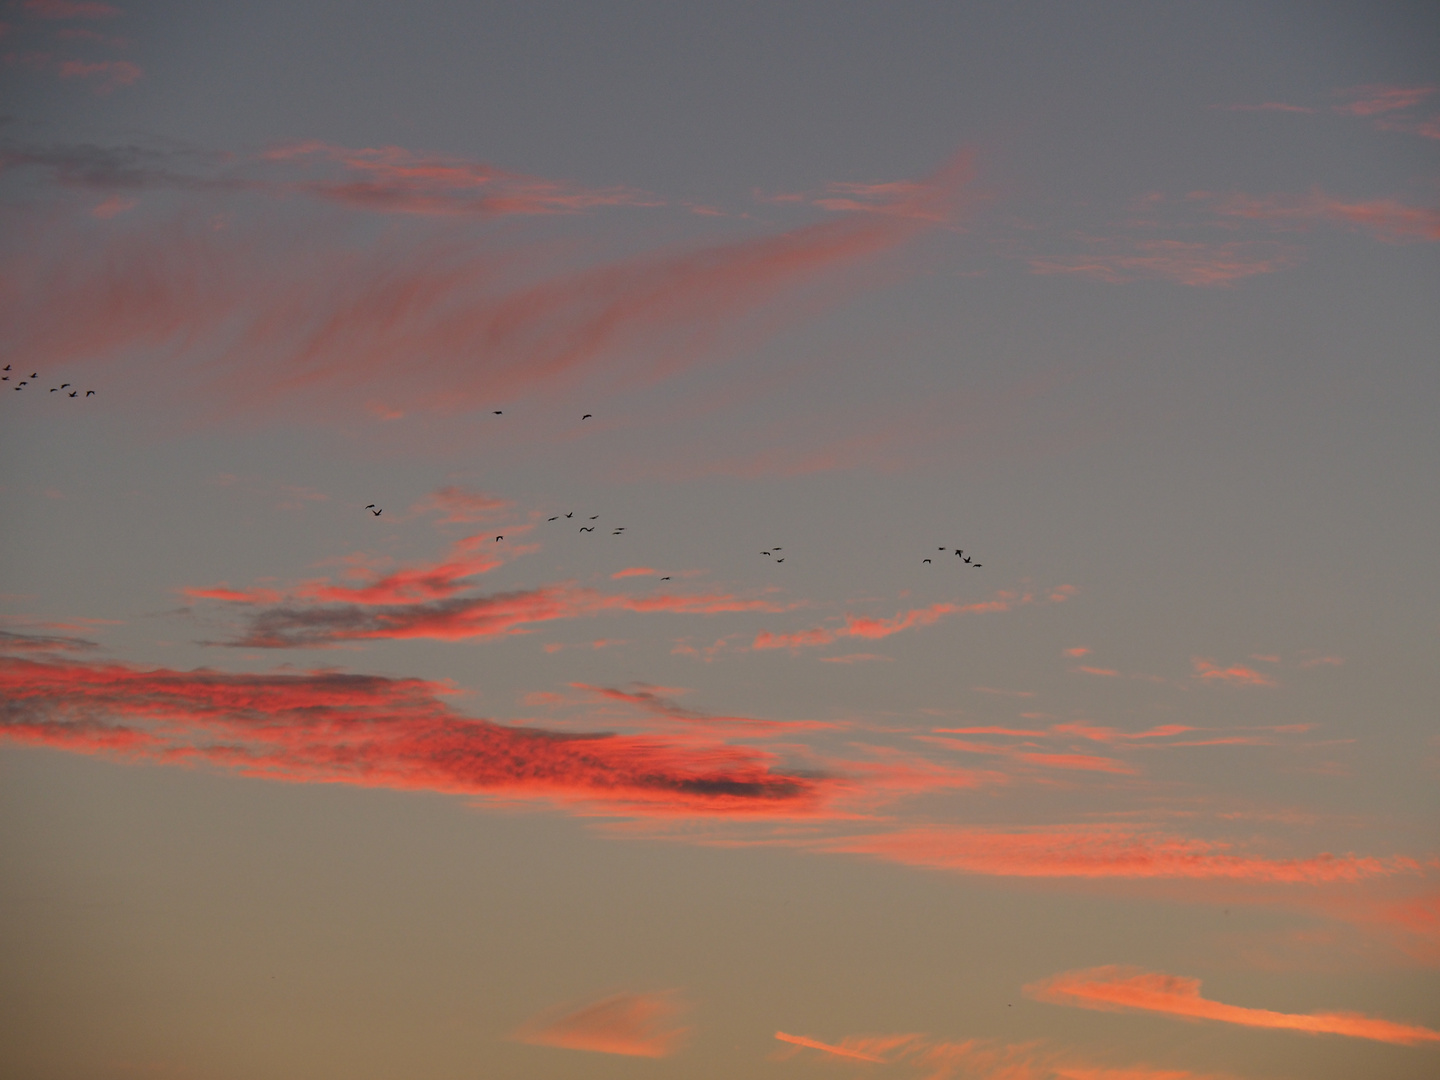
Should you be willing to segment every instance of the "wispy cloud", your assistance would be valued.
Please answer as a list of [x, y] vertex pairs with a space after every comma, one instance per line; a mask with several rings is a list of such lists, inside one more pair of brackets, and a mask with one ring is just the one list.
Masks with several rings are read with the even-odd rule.
[[687, 1040], [693, 1029], [687, 1026], [671, 1026], [687, 1007], [675, 992], [642, 994], [628, 993], [616, 994], [580, 1008], [557, 1015], [547, 1013], [533, 1019], [514, 1034], [515, 1040], [529, 1044], [636, 1057], [659, 1058], [670, 1056]]
[[1237, 241], [1218, 243], [1169, 239], [1124, 241], [1092, 238], [1085, 253], [1066, 255], [1039, 255], [1028, 258], [1032, 271], [1038, 274], [1079, 276], [1113, 284], [1149, 279], [1167, 280], [1190, 286], [1222, 287], [1259, 274], [1273, 273], [1293, 265], [1293, 258], [1289, 252], [1274, 244], [1261, 241]]
[[[187, 222], [127, 229], [118, 218], [102, 235], [61, 236], [13, 255], [0, 271], [19, 284], [0, 301], [6, 355], [22, 363], [54, 366], [116, 357], [138, 351], [185, 367], [175, 386], [204, 385], [207, 399], [233, 412], [302, 413], [308, 421], [340, 409], [347, 418], [372, 405], [393, 414], [419, 409], [444, 412], [486, 407], [496, 399], [557, 390], [595, 371], [621, 378], [660, 378], [688, 367], [754, 327], [753, 316], [780, 313], [786, 300], [834, 279], [835, 275], [898, 248], [936, 226], [934, 214], [841, 214], [807, 226], [679, 251], [663, 249], [584, 268], [537, 268], [538, 255], [430, 235], [353, 250], [314, 238], [240, 236]], [[907, 202], [938, 215], [956, 213], [970, 168], [962, 158], [921, 182]], [[37, 266], [33, 251], [42, 248], [54, 256]]]
[[0, 653], [67, 653], [92, 651], [99, 648], [96, 642], [86, 639], [69, 636], [38, 635], [12, 632], [0, 630]]
[[1222, 668], [1206, 658], [1196, 657], [1192, 659], [1193, 677], [1203, 682], [1218, 683], [1234, 686], [1274, 687], [1278, 684], [1274, 679], [1253, 669], [1237, 663]]
[[1392, 242], [1440, 240], [1440, 209], [1410, 205], [1393, 198], [1375, 199], [1347, 202], [1326, 194], [1317, 187], [1307, 194], [1254, 196], [1242, 194], [1215, 196], [1205, 193], [1195, 193], [1192, 198], [1212, 200], [1212, 208], [1218, 215], [1260, 221], [1280, 227], [1305, 228], [1315, 224], [1341, 225], [1366, 232], [1377, 239]]
[[869, 855], [891, 862], [988, 875], [1020, 877], [1221, 879], [1298, 884], [1353, 881], [1418, 872], [1421, 866], [1413, 859], [1324, 854], [1307, 858], [1283, 859], [1236, 853], [1232, 844], [1124, 826], [1058, 825], [1021, 829], [933, 826], [823, 840], [816, 845], [821, 850]]
[[1063, 973], [1025, 986], [1024, 992], [1035, 1000], [1107, 1011], [1150, 1011], [1194, 1019], [1214, 1020], [1246, 1026], [1343, 1035], [1405, 1045], [1440, 1041], [1440, 1032], [1417, 1025], [1407, 1024], [1351, 1013], [1324, 1012], [1295, 1014], [1223, 1004], [1201, 997], [1199, 979], [1144, 971], [1135, 967], [1106, 966]]
[[1347, 102], [1332, 107], [1335, 112], [1347, 115], [1366, 117], [1409, 108], [1421, 102], [1437, 92], [1437, 87], [1433, 85], [1402, 87], [1390, 85], [1367, 85], [1336, 92], [1338, 96], [1349, 98]]
[[325, 672], [255, 675], [0, 658], [0, 739], [153, 763], [204, 765], [269, 779], [550, 800], [561, 805], [584, 803], [660, 813], [722, 813], [799, 810], [815, 804], [822, 782], [777, 774], [773, 754], [719, 743], [567, 733], [508, 726], [460, 715], [440, 699], [450, 688], [427, 681]]

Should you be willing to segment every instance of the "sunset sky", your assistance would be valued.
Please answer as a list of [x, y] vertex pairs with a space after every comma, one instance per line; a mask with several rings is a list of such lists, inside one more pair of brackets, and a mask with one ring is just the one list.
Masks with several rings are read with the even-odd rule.
[[0, 29], [0, 1077], [30, 1080], [680, 1080], [1404, 1080], [1440, 1076], [1440, 11], [1423, 2], [615, 2], [4, 0]]

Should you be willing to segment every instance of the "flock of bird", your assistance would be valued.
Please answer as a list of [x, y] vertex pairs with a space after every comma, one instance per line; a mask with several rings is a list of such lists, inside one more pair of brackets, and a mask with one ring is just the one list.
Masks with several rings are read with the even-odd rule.
[[[57, 387], [50, 388], [49, 392], [52, 393], [69, 391], [67, 397], [76, 398], [79, 394], [79, 389], [69, 390], [71, 383], [66, 382]], [[16, 391], [23, 390], [31, 380], [38, 378], [38, 372], [34, 372], [27, 378], [23, 378], [12, 387]], [[0, 377], [0, 381], [11, 381], [12, 364], [6, 364], [3, 369], [3, 377]], [[96, 395], [95, 389], [86, 390], [85, 397]]]
[[[775, 555], [784, 549], [776, 544], [768, 550], [762, 551], [762, 555], [770, 558], [777, 564], [785, 562], [785, 556]], [[961, 549], [955, 547], [954, 553], [963, 563], [973, 568], [981, 568], [983, 564], [976, 562]], [[547, 522], [556, 522], [562, 519], [573, 519], [575, 515], [574, 510], [561, 515], [555, 515], [548, 518]], [[384, 512], [377, 504], [369, 504], [365, 507], [377, 518]], [[579, 533], [596, 532], [596, 525], [583, 525], [579, 527]], [[621, 536], [625, 531], [625, 527], [621, 526], [613, 529], [611, 536]], [[922, 560], [922, 564], [933, 564], [933, 558], [927, 557]], [[587, 420], [592, 418], [594, 414], [586, 413], [580, 419]], [[587, 519], [592, 522], [597, 521], [600, 515], [596, 514]], [[495, 542], [504, 540], [504, 535], [496, 535]], [[493, 415], [503, 415], [503, 410], [493, 410]], [[937, 551], [944, 552], [951, 549], [941, 546]], [[664, 576], [659, 579], [665, 581], [671, 580], [671, 576]]]

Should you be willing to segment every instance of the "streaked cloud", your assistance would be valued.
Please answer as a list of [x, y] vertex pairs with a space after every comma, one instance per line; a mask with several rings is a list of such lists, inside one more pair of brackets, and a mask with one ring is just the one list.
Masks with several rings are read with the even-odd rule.
[[1252, 276], [1280, 271], [1294, 264], [1293, 256], [1280, 246], [1262, 241], [1233, 241], [1218, 243], [1169, 239], [1145, 240], [1113, 240], [1093, 239], [1087, 252], [1067, 255], [1036, 255], [1028, 259], [1031, 270], [1038, 274], [1079, 276], [1113, 284], [1150, 279], [1166, 280], [1189, 286], [1225, 287]]
[[775, 771], [775, 756], [753, 749], [688, 739], [682, 744], [651, 736], [638, 738], [511, 727], [459, 714], [442, 700], [452, 688], [420, 680], [325, 672], [255, 675], [0, 658], [0, 739], [148, 763], [202, 765], [267, 779], [550, 800], [561, 805], [584, 803], [656, 813], [728, 813], [813, 806], [821, 781], [788, 777]]
[[1395, 242], [1440, 240], [1440, 209], [1411, 205], [1392, 198], [1345, 201], [1327, 194], [1317, 187], [1304, 195], [1281, 194], [1262, 196], [1245, 195], [1215, 196], [1200, 192], [1191, 197], [1213, 199], [1212, 210], [1222, 216], [1261, 221], [1272, 225], [1299, 228], [1321, 223], [1343, 226], [1366, 232], [1378, 240]]
[[1237, 663], [1222, 668], [1207, 658], [1195, 657], [1192, 661], [1193, 677], [1203, 682], [1218, 683], [1234, 686], [1248, 686], [1271, 687], [1278, 685], [1276, 680], [1253, 669]]
[[671, 1026], [688, 1008], [675, 992], [616, 994], [558, 1016], [548, 1013], [532, 1019], [512, 1037], [527, 1044], [636, 1057], [663, 1058], [675, 1053], [694, 1031], [690, 1026]]
[[1150, 1011], [1194, 1019], [1216, 1020], [1245, 1026], [1342, 1035], [1404, 1045], [1440, 1042], [1440, 1031], [1353, 1013], [1325, 1012], [1298, 1014], [1223, 1004], [1201, 997], [1199, 979], [1145, 971], [1135, 967], [1105, 966], [1068, 972], [1027, 985], [1023, 991], [1035, 1000], [1106, 1011]]
[[1352, 116], [1368, 117], [1397, 110], [1406, 109], [1418, 104], [1437, 92], [1437, 86], [1431, 85], [1404, 87], [1389, 85], [1369, 85], [1336, 92], [1338, 96], [1351, 98], [1348, 102], [1333, 107], [1335, 112]]

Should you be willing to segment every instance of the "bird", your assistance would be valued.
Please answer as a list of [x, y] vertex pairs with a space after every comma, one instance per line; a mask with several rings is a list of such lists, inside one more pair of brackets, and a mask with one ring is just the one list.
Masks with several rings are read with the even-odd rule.
[[504, 539], [503, 535], [498, 535], [495, 537], [495, 541], [498, 542]]
[[18, 387], [22, 387], [28, 384], [28, 380], [24, 380], [22, 379], [18, 385]]
[[500, 410], [495, 410], [493, 415], [501, 415], [504, 413]]
[[377, 504], [367, 504], [366, 509], [374, 509], [376, 505]]
[[593, 414], [588, 414], [588, 413], [583, 416], [582, 415], [582, 420], [593, 418], [592, 417]]
[[2, 376], [4, 377], [0, 377], [0, 381], [9, 381], [9, 376]]
[[71, 391], [68, 396], [73, 398], [73, 397], [77, 396], [78, 392], [79, 391]]
[[573, 512], [570, 512], [564, 515], [567, 519], [569, 518], [573, 518]]
[[589, 520], [597, 520], [599, 516], [600, 515], [594, 515], [589, 518]]
[[984, 564], [975, 563], [974, 562], [973, 567], [974, 568], [979, 568]]
[[591, 531], [591, 532], [595, 531], [595, 527], [592, 526], [588, 527], [582, 526], [579, 531], [583, 532], [587, 531]]
[[937, 550], [942, 551], [942, 552], [946, 550], [946, 548], [942, 546], [937, 549]]
[[62, 383], [60, 389], [66, 389], [73, 384], [68, 383]]
[[58, 388], [51, 388], [49, 392], [58, 392]]
[[33, 374], [29, 377], [32, 378], [36, 378], [38, 377], [38, 373], [31, 373]]
[[784, 558], [781, 558], [776, 560], [777, 563], [782, 563], [785, 561]]
[[969, 557], [964, 557], [962, 561], [968, 564], [972, 562], [971, 558]]
[[11, 365], [8, 364], [2, 369], [7, 372], [11, 370]]
[[95, 394], [97, 392], [93, 390], [87, 390], [86, 395], [87, 397]]
[[772, 553], [769, 551], [762, 551], [761, 554], [765, 556], [771, 556]]
[[558, 519], [558, 514], [557, 516], [551, 517], [546, 520], [548, 521], [554, 521]]
[[659, 580], [666, 581], [672, 580], [670, 576], [664, 576]]
[[925, 558], [924, 560], [923, 558], [923, 563], [928, 564], [932, 563], [932, 560], [929, 558]]
[[778, 551], [783, 550], [780, 546], [773, 546], [773, 551]]
[[383, 513], [383, 509], [376, 509], [371, 511], [374, 516], [379, 516]]

